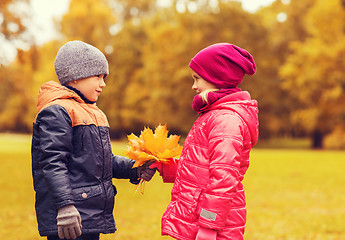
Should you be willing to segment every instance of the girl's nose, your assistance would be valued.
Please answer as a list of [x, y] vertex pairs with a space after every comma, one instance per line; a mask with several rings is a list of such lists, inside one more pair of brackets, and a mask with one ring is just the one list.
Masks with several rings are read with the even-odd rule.
[[195, 81], [193, 85], [192, 84], [192, 88], [195, 92], [197, 89], [197, 87]]

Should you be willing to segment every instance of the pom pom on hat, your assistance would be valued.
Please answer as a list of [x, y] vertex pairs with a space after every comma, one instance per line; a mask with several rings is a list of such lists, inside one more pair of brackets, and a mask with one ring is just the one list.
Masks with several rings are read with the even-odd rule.
[[55, 59], [54, 65], [57, 76], [61, 84], [64, 85], [68, 82], [80, 79], [99, 75], [103, 74], [108, 75], [109, 73], [108, 61], [104, 55], [100, 50], [93, 46], [84, 42], [75, 40], [68, 42], [60, 48]]
[[192, 59], [189, 66], [192, 69], [205, 80], [211, 83], [220, 89], [225, 88], [236, 88], [242, 81], [244, 74], [253, 75], [256, 71], [256, 66], [253, 58], [250, 53], [243, 49], [237, 46], [227, 43], [217, 43], [205, 48], [196, 54]]

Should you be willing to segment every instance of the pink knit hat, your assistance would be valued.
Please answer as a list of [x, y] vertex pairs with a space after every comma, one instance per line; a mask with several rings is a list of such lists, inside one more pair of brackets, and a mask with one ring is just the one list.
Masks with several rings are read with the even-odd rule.
[[236, 88], [241, 82], [245, 74], [253, 75], [256, 71], [256, 66], [253, 58], [250, 53], [243, 49], [234, 45], [227, 43], [218, 43], [205, 48], [196, 54], [188, 66], [192, 69], [205, 80], [211, 83], [220, 89], [225, 88]]

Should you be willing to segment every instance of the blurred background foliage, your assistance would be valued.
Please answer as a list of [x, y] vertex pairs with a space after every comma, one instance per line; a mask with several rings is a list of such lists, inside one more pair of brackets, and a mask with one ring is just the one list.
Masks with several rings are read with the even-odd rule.
[[0, 0], [0, 41], [19, 46], [18, 42], [28, 46], [24, 51], [18, 46], [16, 60], [7, 63], [5, 53], [0, 46], [0, 132], [11, 132], [30, 133], [36, 112], [37, 96], [40, 85], [47, 81], [56, 80], [53, 63], [58, 49], [67, 41], [77, 39], [85, 41], [95, 46], [105, 53], [110, 65], [110, 74], [107, 80], [107, 86], [98, 102], [99, 107], [107, 114], [111, 127], [112, 139], [121, 138], [132, 132], [138, 133], [146, 126], [153, 127], [159, 124], [166, 124], [172, 133], [186, 135], [197, 116], [190, 106], [195, 93], [191, 90], [192, 80], [188, 66], [190, 59], [201, 49], [211, 44], [219, 42], [229, 42], [247, 49], [254, 57], [258, 70], [254, 76], [246, 77], [240, 87], [250, 92], [253, 98], [258, 100], [260, 112], [260, 135], [261, 139], [291, 138], [310, 138], [313, 148], [345, 148], [345, 0], [276, 0], [273, 4], [254, 13], [250, 13], [243, 10], [240, 2], [228, 0], [172, 0], [169, 6], [161, 6], [158, 0], [71, 0], [68, 10], [59, 21], [55, 21], [56, 29], [61, 33], [61, 37], [38, 46], [28, 32], [32, 15], [30, 11], [30, 0]]

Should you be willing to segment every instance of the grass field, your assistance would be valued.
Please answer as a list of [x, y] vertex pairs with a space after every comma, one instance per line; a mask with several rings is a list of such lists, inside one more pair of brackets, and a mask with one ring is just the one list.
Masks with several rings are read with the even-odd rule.
[[[345, 151], [315, 151], [303, 149], [280, 149], [254, 148], [251, 155], [251, 165], [246, 175], [244, 183], [246, 190], [248, 214], [247, 226], [245, 236], [245, 240], [345, 240]], [[34, 209], [34, 194], [32, 186], [31, 171], [30, 146], [31, 141], [30, 136], [0, 134], [0, 240], [31, 240], [42, 239], [38, 234]], [[172, 184], [163, 184], [159, 176], [155, 176], [153, 180], [146, 184], [145, 194], [135, 193], [135, 187], [126, 180], [114, 180], [118, 190], [114, 212], [118, 230], [116, 234], [102, 235], [100, 239], [133, 240], [165, 240], [170, 238], [160, 236], [160, 219], [169, 201]], [[114, 153], [122, 155], [126, 146], [125, 142], [112, 143]]]

